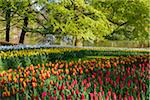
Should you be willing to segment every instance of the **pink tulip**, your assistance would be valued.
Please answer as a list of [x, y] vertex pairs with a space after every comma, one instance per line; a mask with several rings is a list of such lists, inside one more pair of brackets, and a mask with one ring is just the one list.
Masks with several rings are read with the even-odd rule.
[[78, 96], [79, 92], [78, 89], [76, 89], [76, 93]]
[[115, 91], [113, 94], [113, 100], [117, 100], [117, 97]]
[[97, 86], [94, 82], [94, 88], [98, 87]]
[[84, 87], [84, 91], [86, 92], [86, 87]]
[[102, 96], [101, 92], [98, 92], [98, 94], [99, 100], [102, 100]]
[[103, 81], [101, 79], [99, 82], [100, 85], [103, 85]]
[[90, 81], [90, 77], [88, 77], [88, 81]]
[[124, 97], [124, 100], [128, 100], [127, 97]]
[[104, 91], [102, 91], [102, 95], [104, 95]]
[[111, 91], [108, 91], [108, 96], [111, 96]]
[[131, 96], [131, 100], [134, 100], [134, 98], [135, 97]]
[[128, 100], [131, 100], [131, 96], [128, 96]]
[[68, 90], [72, 89], [71, 88], [71, 86], [68, 86]]
[[81, 95], [81, 100], [84, 100], [85, 98], [83, 92]]
[[101, 85], [100, 88], [101, 92], [103, 89]]
[[93, 95], [94, 97], [93, 93], [90, 93], [90, 96], [91, 100], [93, 100]]
[[109, 100], [109, 96], [107, 95], [105, 98], [105, 100]]
[[123, 99], [122, 98], [121, 94], [119, 94], [118, 97], [119, 100]]
[[50, 100], [53, 100], [53, 98], [54, 97], [50, 96]]
[[64, 95], [65, 94], [61, 93], [62, 100], [64, 100]]
[[46, 92], [43, 92], [42, 95], [43, 99], [47, 94]]
[[146, 71], [145, 70], [144, 66], [143, 68], [142, 66], [142, 72]]

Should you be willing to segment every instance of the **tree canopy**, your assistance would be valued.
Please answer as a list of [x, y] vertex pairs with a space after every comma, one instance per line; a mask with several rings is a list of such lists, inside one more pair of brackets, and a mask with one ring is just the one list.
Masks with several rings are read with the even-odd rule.
[[0, 32], [5, 32], [6, 36], [6, 41], [9, 41], [9, 36], [11, 28], [16, 27], [21, 29], [20, 37], [20, 43], [23, 43], [25, 36], [26, 32], [35, 33], [40, 33], [44, 35], [47, 34], [55, 34], [64, 36], [66, 35], [70, 35], [76, 38], [90, 41], [107, 39], [110, 40], [141, 40], [148, 39], [149, 35], [149, 9], [148, 0], [0, 0], [0, 22], [4, 29], [3, 28]]

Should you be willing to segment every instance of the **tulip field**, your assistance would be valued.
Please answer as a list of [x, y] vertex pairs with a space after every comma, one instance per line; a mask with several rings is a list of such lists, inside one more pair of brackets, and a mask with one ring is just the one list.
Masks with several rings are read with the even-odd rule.
[[19, 66], [15, 69], [10, 69], [1, 73], [0, 74], [0, 99], [5, 100], [148, 100], [150, 92], [149, 89], [149, 83], [150, 65], [149, 60], [150, 54], [145, 54], [143, 55], [121, 56], [110, 58], [108, 59], [104, 57], [100, 58], [87, 59], [83, 60], [79, 59], [78, 61], [71, 60], [71, 61], [59, 61], [52, 62], [42, 63], [35, 65], [36, 64], [31, 64], [25, 67]]

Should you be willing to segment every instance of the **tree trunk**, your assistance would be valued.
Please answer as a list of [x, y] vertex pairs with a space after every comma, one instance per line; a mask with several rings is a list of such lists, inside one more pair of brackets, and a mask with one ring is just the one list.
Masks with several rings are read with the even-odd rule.
[[26, 15], [24, 18], [24, 23], [20, 37], [19, 43], [23, 43], [22, 44], [24, 43], [25, 35], [27, 31], [26, 31], [28, 24], [28, 17]]
[[[11, 13], [11, 9], [7, 9], [9, 10], [6, 10], [6, 16], [5, 14], [6, 24], [6, 36], [5, 40], [8, 42], [9, 42], [9, 38], [10, 28], [10, 19]], [[8, 6], [9, 8], [10, 4], [8, 1]]]
[[74, 46], [83, 46], [83, 39], [78, 37], [75, 37], [74, 44]]

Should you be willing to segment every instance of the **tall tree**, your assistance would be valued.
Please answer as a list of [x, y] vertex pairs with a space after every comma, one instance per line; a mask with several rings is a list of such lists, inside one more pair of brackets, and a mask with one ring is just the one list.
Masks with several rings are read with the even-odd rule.
[[6, 8], [5, 14], [6, 12], [5, 16], [6, 22], [6, 41], [9, 42], [9, 39], [10, 27], [11, 13], [11, 9], [10, 8], [11, 4], [12, 3], [6, 0], [5, 2], [7, 7], [9, 8]]
[[111, 32], [113, 28], [111, 24], [106, 18], [102, 12], [95, 9], [87, 4], [86, 4], [84, 0], [63, 0], [60, 2], [55, 2], [49, 3], [45, 6], [45, 10], [48, 21], [45, 22], [45, 25], [49, 31], [53, 34], [70, 35], [74, 36], [76, 41], [75, 43], [77, 46], [77, 41], [84, 39], [84, 40], [93, 41], [97, 38], [98, 39], [104, 39], [103, 36], [107, 34], [111, 33]]
[[149, 11], [148, 0], [88, 0], [86, 1], [91, 1], [90, 3], [95, 9], [103, 11], [103, 12], [109, 21], [115, 25], [117, 27], [112, 31], [111, 35], [107, 35], [105, 38], [112, 40], [143, 40], [148, 39], [149, 34], [150, 35], [148, 31], [149, 24]]
[[1, 17], [3, 17], [3, 19], [2, 21], [5, 21], [5, 31], [6, 37], [5, 35], [6, 38], [5, 39], [8, 43], [9, 41], [10, 28], [11, 16], [12, 11], [11, 13], [12, 8], [11, 1], [7, 0], [1, 0], [0, 3], [0, 4]]
[[25, 14], [24, 21], [21, 34], [20, 36], [19, 43], [23, 43], [22, 44], [24, 43], [25, 35], [27, 31], [28, 21], [28, 16], [27, 17]]

